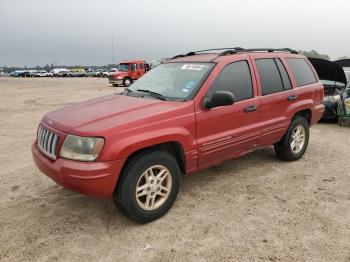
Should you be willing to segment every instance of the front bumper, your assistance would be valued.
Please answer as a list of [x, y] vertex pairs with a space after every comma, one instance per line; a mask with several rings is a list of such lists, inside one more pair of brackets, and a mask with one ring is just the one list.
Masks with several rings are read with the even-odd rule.
[[109, 82], [110, 84], [121, 85], [123, 84], [123, 80], [115, 80], [109, 79]]
[[123, 165], [126, 160], [121, 160], [102, 162], [82, 162], [69, 160], [61, 158], [57, 158], [57, 160], [53, 161], [44, 156], [39, 150], [35, 142], [32, 146], [32, 153], [33, 159], [37, 167], [46, 175], [52, 179], [58, 184], [64, 187], [82, 194], [107, 198], [111, 197], [113, 193]]

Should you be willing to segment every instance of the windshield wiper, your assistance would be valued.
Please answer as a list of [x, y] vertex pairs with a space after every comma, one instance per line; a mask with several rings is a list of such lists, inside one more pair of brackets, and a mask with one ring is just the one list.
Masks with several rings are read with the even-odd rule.
[[151, 95], [152, 96], [164, 101], [168, 101], [167, 100], [163, 95], [159, 94], [159, 93], [144, 89], [138, 89], [135, 91], [147, 93]]

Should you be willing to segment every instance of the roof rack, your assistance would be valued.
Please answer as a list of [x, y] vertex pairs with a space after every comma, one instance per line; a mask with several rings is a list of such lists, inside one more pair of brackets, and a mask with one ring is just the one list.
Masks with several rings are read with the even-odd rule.
[[235, 47], [231, 48], [218, 48], [202, 50], [189, 52], [190, 53], [177, 55], [170, 59], [174, 59], [188, 56], [192, 56], [202, 52], [216, 51], [225, 50], [217, 55], [217, 57], [233, 54], [235, 54], [241, 52], [287, 52], [295, 54], [299, 53], [295, 50], [288, 48], [259, 48], [245, 49], [241, 47]]

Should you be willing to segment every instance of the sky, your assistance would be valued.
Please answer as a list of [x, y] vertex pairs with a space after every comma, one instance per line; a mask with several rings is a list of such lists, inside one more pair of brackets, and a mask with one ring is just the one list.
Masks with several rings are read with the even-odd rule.
[[98, 0], [0, 0], [0, 66], [30, 66], [51, 64], [64, 65], [101, 65], [115, 63], [125, 59], [140, 58], [148, 60], [163, 57], [169, 57], [189, 51], [211, 48], [240, 46], [245, 48], [262, 47], [288, 47], [298, 50], [315, 50], [327, 54], [333, 59], [343, 56], [350, 56], [350, 0], [344, 0], [259, 0], [215, 0]]

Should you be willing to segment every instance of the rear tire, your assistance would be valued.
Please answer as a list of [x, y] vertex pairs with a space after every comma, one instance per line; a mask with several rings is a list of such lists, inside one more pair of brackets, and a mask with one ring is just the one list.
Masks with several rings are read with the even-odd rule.
[[181, 171], [175, 158], [167, 152], [163, 151], [147, 151], [138, 154], [129, 161], [123, 170], [117, 186], [113, 195], [113, 199], [116, 205], [121, 212], [130, 219], [139, 223], [146, 223], [157, 219], [167, 213], [175, 201], [179, 190], [181, 179]]
[[304, 154], [307, 148], [309, 140], [309, 126], [308, 122], [305, 118], [300, 116], [293, 117], [293, 119], [286, 133], [281, 140], [281, 141], [274, 145], [275, 152], [278, 158], [288, 161], [295, 161], [301, 158]]

